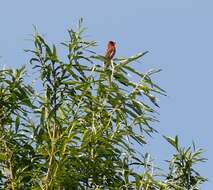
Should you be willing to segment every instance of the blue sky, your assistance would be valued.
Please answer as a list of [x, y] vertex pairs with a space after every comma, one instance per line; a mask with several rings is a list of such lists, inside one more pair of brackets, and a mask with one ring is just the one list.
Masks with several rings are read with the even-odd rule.
[[212, 23], [213, 15], [213, 2], [209, 0], [197, 1], [199, 0], [180, 0], [176, 1], [170, 0], [163, 0], [159, 1], [149, 0], [135, 0], [131, 1], [117, 0], [102, 1], [98, 0], [89, 1], [78, 0], [80, 1], [64, 0], [57, 1], [47, 0], [38, 0], [34, 1], [24, 0], [16, 1], [9, 0], [0, 2], [0, 19], [1, 23], [0, 48], [0, 65], [5, 64], [9, 67], [17, 67], [27, 63], [27, 56], [22, 50], [33, 46], [28, 40], [33, 32], [33, 24], [37, 26], [39, 31], [51, 42], [59, 43], [64, 40], [67, 36], [66, 30], [70, 27], [74, 27], [80, 17], [84, 17], [84, 25], [88, 28], [87, 33], [89, 38], [96, 40], [99, 44], [97, 51], [103, 53], [108, 40], [115, 40], [117, 43], [117, 56], [129, 56], [141, 51], [150, 50], [149, 54], [145, 56], [141, 64], [137, 65], [137, 69], [144, 71], [149, 68], [160, 68], [164, 70], [155, 78], [157, 83], [161, 85], [167, 91], [169, 96], [160, 98], [160, 123], [153, 125], [161, 132], [149, 141], [151, 145], [146, 148], [156, 160], [166, 160], [173, 152], [170, 147], [163, 139], [160, 134], [173, 136], [178, 134], [183, 145], [188, 145], [194, 140], [199, 147], [203, 147], [206, 151], [205, 155], [209, 160], [200, 169], [201, 173], [208, 177], [210, 181], [203, 186], [203, 189], [210, 190], [213, 185], [212, 178], [213, 149], [210, 146], [213, 133], [212, 126], [212, 102], [213, 92], [212, 83], [213, 59], [212, 55], [213, 49], [213, 27]]

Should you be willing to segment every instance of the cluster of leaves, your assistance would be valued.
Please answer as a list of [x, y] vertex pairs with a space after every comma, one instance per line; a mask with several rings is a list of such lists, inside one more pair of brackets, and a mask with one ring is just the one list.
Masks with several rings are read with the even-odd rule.
[[104, 57], [95, 53], [92, 49], [97, 43], [93, 41], [86, 41], [81, 37], [84, 30], [79, 22], [78, 31], [68, 30], [69, 40], [61, 44], [67, 49], [67, 60], [62, 60], [59, 56], [55, 45], [51, 46], [36, 32], [34, 38], [34, 50], [26, 50], [34, 55], [29, 62], [40, 74], [41, 89], [37, 90], [25, 84], [23, 80], [25, 69], [9, 70], [0, 70], [0, 183], [0, 188], [5, 189], [41, 189], [45, 190], [56, 189], [60, 190], [65, 189], [139, 189], [143, 190], [154, 189], [196, 189], [205, 179], [192, 169], [193, 163], [200, 161], [201, 151], [193, 153], [188, 149], [181, 149], [174, 139], [166, 137], [168, 141], [175, 146], [177, 153], [170, 162], [169, 174], [164, 178], [156, 179], [148, 154], [139, 154], [135, 148], [146, 144], [146, 138], [156, 131], [149, 125], [153, 122], [157, 121], [154, 106], [159, 107], [156, 98], [157, 94], [165, 95], [165, 91], [151, 80], [151, 76], [161, 70], [152, 70], [146, 73], [141, 73], [132, 68], [131, 63], [143, 57], [147, 52], [141, 53], [126, 59], [120, 59], [108, 60]]
[[201, 149], [196, 150], [194, 142], [192, 147], [182, 148], [180, 147], [178, 138], [177, 135], [174, 139], [170, 137], [165, 137], [165, 138], [175, 149], [177, 153], [173, 155], [172, 159], [168, 161], [169, 165], [169, 172], [167, 175], [167, 183], [171, 183], [173, 187], [183, 187], [180, 189], [198, 190], [199, 185], [208, 180], [200, 175], [192, 166], [200, 162], [205, 162], [206, 160], [207, 159], [202, 157], [203, 150]]

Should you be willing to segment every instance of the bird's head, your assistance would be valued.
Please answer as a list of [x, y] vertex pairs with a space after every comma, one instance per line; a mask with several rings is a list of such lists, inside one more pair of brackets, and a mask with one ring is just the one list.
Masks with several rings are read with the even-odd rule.
[[113, 46], [117, 45], [115, 44], [117, 43], [113, 41], [109, 41], [108, 44], [108, 45]]

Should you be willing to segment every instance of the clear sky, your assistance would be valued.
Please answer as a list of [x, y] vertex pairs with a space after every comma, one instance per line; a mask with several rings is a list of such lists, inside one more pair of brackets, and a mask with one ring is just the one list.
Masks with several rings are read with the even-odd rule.
[[183, 145], [188, 145], [194, 140], [199, 147], [203, 147], [206, 151], [205, 156], [209, 159], [207, 163], [204, 163], [200, 169], [201, 173], [210, 179], [203, 187], [203, 189], [210, 190], [213, 185], [212, 169], [213, 157], [213, 149], [211, 148], [213, 131], [212, 121], [213, 117], [212, 108], [213, 104], [212, 100], [213, 94], [212, 78], [213, 64], [213, 0], [207, 0], [134, 0], [130, 1], [120, 0], [109, 0], [105, 1], [95, 0], [62, 0], [58, 1], [48, 0], [38, 0], [34, 1], [24, 0], [15, 1], [11, 0], [0, 1], [0, 21], [1, 25], [0, 38], [0, 65], [5, 64], [9, 67], [16, 67], [27, 63], [27, 56], [22, 50], [33, 46], [30, 42], [25, 40], [30, 38], [30, 36], [33, 32], [33, 24], [37, 26], [40, 33], [44, 35], [49, 41], [58, 43], [64, 40], [67, 36], [66, 30], [71, 26], [74, 27], [80, 17], [84, 18], [84, 24], [88, 29], [87, 33], [89, 38], [96, 40], [99, 44], [97, 51], [103, 53], [108, 40], [116, 40], [118, 48], [116, 56], [129, 56], [142, 51], [148, 50], [151, 52], [143, 58], [142, 64], [137, 65], [137, 68], [142, 71], [148, 68], [160, 68], [164, 70], [155, 79], [168, 93], [169, 97], [160, 97], [160, 103], [161, 107], [159, 110], [160, 114], [159, 118], [161, 123], [153, 125], [159, 130], [160, 134], [156, 134], [153, 139], [148, 140], [151, 144], [146, 150], [150, 151], [156, 160], [166, 160], [173, 152], [170, 147], [162, 138], [161, 134], [173, 136], [178, 134]]

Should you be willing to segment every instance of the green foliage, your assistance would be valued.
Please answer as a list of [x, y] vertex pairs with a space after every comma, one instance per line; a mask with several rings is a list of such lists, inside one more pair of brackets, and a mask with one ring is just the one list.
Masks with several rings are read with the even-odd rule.
[[[166, 137], [167, 140], [177, 151], [170, 162], [169, 174], [164, 177], [157, 177], [148, 153], [138, 153], [135, 147], [143, 147], [146, 143], [146, 139], [156, 130], [151, 127], [151, 123], [157, 121], [155, 107], [159, 107], [156, 95], [166, 95], [164, 90], [154, 83], [151, 78], [153, 74], [157, 73], [161, 70], [152, 70], [146, 73], [141, 73], [135, 70], [131, 63], [142, 58], [148, 52], [143, 52], [125, 59], [106, 60], [103, 56], [95, 54], [94, 49], [97, 44], [93, 41], [87, 41], [82, 38], [83, 29], [80, 21], [77, 31], [68, 30], [69, 40], [60, 44], [67, 50], [67, 59], [63, 60], [58, 53], [56, 45], [49, 45], [42, 36], [35, 32], [34, 39], [34, 49], [26, 51], [32, 53], [30, 62], [34, 70], [38, 71], [40, 77], [39, 81], [41, 88], [35, 89], [25, 83], [23, 79], [25, 75], [25, 68], [13, 70], [0, 70], [0, 77], [0, 166], [0, 189], [31, 189], [36, 190], [61, 189], [136, 189], [140, 190], [169, 189], [196, 189], [205, 180], [192, 168], [193, 164], [204, 160], [200, 158], [201, 150], [194, 152], [179, 147], [178, 140]], [[106, 67], [103, 62], [109, 62]]]
[[166, 140], [176, 149], [177, 153], [173, 155], [172, 159], [168, 161], [169, 165], [169, 173], [167, 177], [168, 183], [172, 183], [182, 188], [179, 189], [191, 189], [195, 190], [199, 189], [199, 185], [206, 181], [207, 179], [201, 176], [200, 175], [192, 166], [200, 162], [204, 162], [207, 160], [201, 156], [204, 150], [200, 149], [196, 150], [194, 145], [193, 143], [193, 148], [190, 147], [186, 148], [181, 148], [178, 141], [178, 137], [176, 135], [175, 139], [174, 139], [170, 137], [165, 137]]

